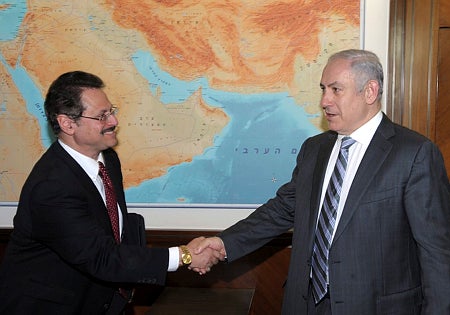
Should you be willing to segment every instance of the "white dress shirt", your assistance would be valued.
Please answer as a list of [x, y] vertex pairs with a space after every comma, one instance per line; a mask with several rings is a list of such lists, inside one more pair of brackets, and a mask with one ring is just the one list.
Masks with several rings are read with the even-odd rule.
[[[365, 124], [348, 136], [357, 141], [349, 148], [349, 157], [346, 172], [343, 181], [339, 204], [338, 207], [336, 221], [332, 237], [333, 239], [338, 226], [349, 191], [354, 178], [359, 167], [361, 161], [371, 141], [376, 130], [381, 122], [383, 116], [381, 110], [371, 119]], [[333, 149], [328, 163], [323, 185], [322, 190], [320, 208], [321, 209], [329, 181], [332, 173], [340, 150], [341, 141], [344, 136], [339, 134]], [[320, 212], [319, 210], [318, 219], [319, 218]]]

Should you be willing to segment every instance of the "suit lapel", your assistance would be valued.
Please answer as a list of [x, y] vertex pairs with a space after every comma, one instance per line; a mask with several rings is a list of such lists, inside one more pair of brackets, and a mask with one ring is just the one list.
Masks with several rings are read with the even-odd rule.
[[102, 152], [105, 160], [105, 166], [113, 184], [117, 199], [118, 202], [121, 209], [121, 212], [125, 215], [126, 204], [125, 199], [122, 182], [120, 170], [120, 164], [118, 164], [116, 159], [114, 158], [115, 154], [113, 156], [113, 150], [109, 149]]
[[358, 210], [358, 205], [362, 197], [372, 185], [372, 180], [377, 173], [379, 172], [381, 167], [392, 148], [392, 144], [388, 139], [394, 135], [394, 130], [393, 125], [385, 115], [365, 153], [351, 186], [335, 236], [332, 242], [336, 241], [345, 229], [352, 217], [354, 212]]
[[102, 220], [109, 223], [109, 219], [105, 205], [102, 197], [98, 190], [92, 181], [80, 165], [67, 153], [62, 147], [57, 140], [53, 146], [55, 154], [61, 159], [68, 165], [68, 169], [72, 172], [77, 180], [83, 187], [87, 191], [89, 196], [95, 196], [95, 205], [91, 208], [96, 209], [104, 209], [104, 211], [97, 211], [94, 213], [98, 216], [101, 216]]
[[105, 160], [105, 165], [114, 187], [117, 199], [122, 215], [122, 242], [127, 243], [128, 239], [127, 235], [129, 234], [128, 230], [129, 226], [128, 214], [122, 180], [121, 168], [120, 163], [115, 152], [111, 149], [106, 149], [108, 150], [103, 151], [103, 156]]
[[55, 153], [68, 165], [68, 169], [72, 172], [77, 179], [86, 190], [93, 195], [99, 195], [99, 202], [103, 203], [102, 197], [95, 186], [92, 181], [83, 169], [78, 163], [78, 162], [73, 159], [67, 151], [62, 148], [62, 147], [57, 140], [54, 144]]
[[312, 229], [313, 233], [315, 232], [316, 223], [318, 216], [322, 189], [327, 166], [331, 153], [337, 138], [337, 134], [330, 131], [325, 139], [320, 145], [318, 149], [317, 161], [315, 167], [313, 175], [312, 186], [312, 191], [311, 196], [315, 196], [315, 198], [311, 198], [311, 202], [310, 209], [312, 209], [309, 225]]

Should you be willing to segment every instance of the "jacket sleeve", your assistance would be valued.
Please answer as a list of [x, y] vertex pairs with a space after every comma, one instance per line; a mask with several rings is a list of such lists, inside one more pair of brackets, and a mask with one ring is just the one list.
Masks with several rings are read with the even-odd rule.
[[110, 230], [110, 226], [103, 202], [94, 185], [81, 184], [78, 179], [66, 173], [62, 180], [60, 176], [51, 176], [35, 185], [29, 201], [31, 210], [33, 238], [37, 240], [50, 249], [68, 264], [84, 273], [101, 280], [112, 282], [119, 282], [164, 284], [168, 265], [168, 248], [146, 248], [137, 244], [133, 245], [128, 242], [118, 245], [114, 241]]
[[437, 147], [430, 142], [425, 142], [419, 149], [415, 158], [405, 192], [405, 207], [413, 236], [417, 243], [422, 276], [422, 285], [424, 300], [422, 314], [450, 314], [450, 191], [450, 187], [442, 156]]

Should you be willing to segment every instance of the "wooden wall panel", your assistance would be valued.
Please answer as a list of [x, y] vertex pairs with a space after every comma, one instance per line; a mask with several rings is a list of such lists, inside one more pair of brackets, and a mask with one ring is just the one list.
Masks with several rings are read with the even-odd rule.
[[386, 111], [387, 115], [395, 122], [424, 134], [438, 145], [443, 152], [448, 174], [450, 171], [450, 134], [448, 121], [450, 121], [449, 102], [450, 81], [448, 59], [450, 55], [449, 39], [450, 15], [450, 0], [391, 0], [390, 11], [389, 54], [388, 85]]
[[[436, 113], [436, 142], [443, 153], [446, 164], [447, 173], [450, 175], [450, 103], [450, 28], [441, 28], [439, 32], [439, 52], [438, 75], [438, 95]], [[449, 10], [450, 12], [450, 5]]]
[[439, 7], [440, 5], [439, 12], [440, 10], [440, 14], [439, 23], [440, 27], [450, 27], [450, 1], [446, 0], [440, 0]]
[[389, 68], [387, 78], [388, 82], [387, 113], [392, 120], [402, 125], [417, 131], [435, 141], [435, 124], [437, 85], [437, 69], [438, 41], [437, 43], [439, 25], [438, 0], [392, 0], [390, 10], [389, 59]]

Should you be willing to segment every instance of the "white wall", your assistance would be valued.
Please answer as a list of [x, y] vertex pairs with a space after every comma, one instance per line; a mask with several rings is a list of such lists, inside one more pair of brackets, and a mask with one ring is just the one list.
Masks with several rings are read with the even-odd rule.
[[[131, 205], [128, 212], [136, 212], [142, 214], [145, 218], [147, 229], [183, 230], [221, 230], [231, 225], [251, 213], [257, 205], [252, 206], [246, 205], [230, 208], [225, 205], [214, 208], [210, 208], [199, 205], [192, 205], [187, 208], [180, 208], [162, 207], [148, 208]], [[361, 5], [364, 15], [364, 26], [362, 29], [363, 34], [362, 48], [373, 51], [380, 57], [386, 75], [387, 72], [388, 31], [389, 23], [389, 0], [362, 0]], [[12, 220], [16, 209], [15, 205], [4, 205], [0, 207], [0, 228], [8, 228], [12, 227]]]
[[[364, 34], [363, 39], [362, 48], [369, 50], [378, 55], [383, 66], [385, 76], [384, 87], [384, 91], [387, 92], [387, 82], [386, 84], [388, 65], [388, 46], [389, 36], [388, 38], [389, 30], [389, 0], [366, 0], [365, 2], [364, 14], [365, 18]], [[385, 108], [387, 93], [384, 93], [383, 98], [383, 111]]]

